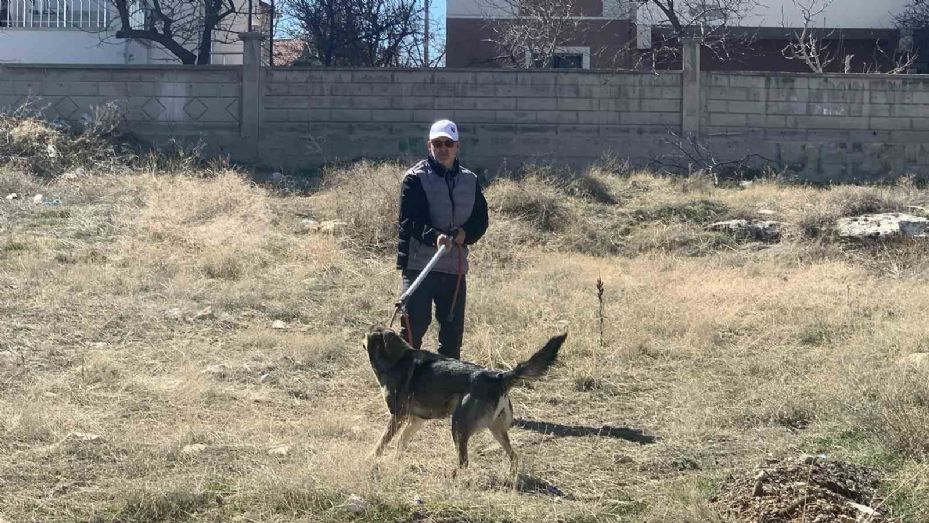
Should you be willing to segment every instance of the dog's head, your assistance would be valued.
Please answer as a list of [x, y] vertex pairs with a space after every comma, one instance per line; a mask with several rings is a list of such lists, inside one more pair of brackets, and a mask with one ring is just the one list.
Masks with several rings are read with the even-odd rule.
[[399, 360], [403, 357], [406, 352], [412, 349], [406, 341], [396, 332], [388, 328], [381, 326], [372, 326], [367, 334], [365, 346], [369, 356], [370, 361], [375, 370], [379, 371], [388, 369]]

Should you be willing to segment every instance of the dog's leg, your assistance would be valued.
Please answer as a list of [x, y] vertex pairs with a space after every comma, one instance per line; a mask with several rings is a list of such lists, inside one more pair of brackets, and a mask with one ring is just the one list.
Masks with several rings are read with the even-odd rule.
[[508, 428], [512, 425], [513, 419], [512, 405], [508, 397], [503, 397], [504, 402], [503, 407], [490, 425], [489, 429], [496, 440], [502, 446], [510, 461], [510, 473], [515, 474], [518, 470], [518, 457], [511, 445], [508, 435]]
[[470, 393], [462, 399], [461, 403], [457, 406], [452, 415], [451, 425], [453, 438], [457, 448], [460, 468], [467, 468], [468, 464], [468, 442], [472, 434], [477, 430], [478, 418], [480, 415], [480, 402], [474, 399]]
[[381, 456], [384, 450], [402, 426], [407, 418], [395, 415], [391, 415], [384, 432], [381, 437], [379, 442], [371, 454], [372, 457], [377, 457]]
[[404, 428], [398, 443], [396, 455], [399, 457], [406, 449], [412, 437], [422, 426], [425, 419], [410, 415], [408, 424]]

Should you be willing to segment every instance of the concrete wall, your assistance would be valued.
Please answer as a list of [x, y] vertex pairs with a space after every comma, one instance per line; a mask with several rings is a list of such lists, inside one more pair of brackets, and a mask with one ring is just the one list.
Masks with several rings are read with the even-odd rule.
[[45, 65], [41, 66], [7, 65], [0, 67], [0, 110], [18, 107], [31, 99], [47, 118], [78, 121], [95, 106], [111, 101], [117, 102], [124, 112], [131, 130], [146, 139], [159, 144], [174, 137], [191, 142], [201, 138], [209, 143], [213, 152], [228, 152], [236, 148], [239, 134], [241, 79], [241, 67], [206, 66], [197, 68], [176, 66], [101, 66]]
[[803, 173], [806, 178], [815, 181], [863, 179], [912, 173], [926, 175], [929, 170], [929, 78], [921, 76], [837, 75], [802, 75], [759, 73], [703, 74], [703, 99], [702, 134], [705, 140], [728, 158], [742, 157], [749, 152], [760, 154]]
[[[236, 160], [292, 170], [317, 167], [327, 162], [372, 158], [419, 158], [425, 154], [426, 129], [433, 120], [446, 117], [457, 121], [461, 130], [463, 163], [469, 167], [494, 169], [527, 161], [554, 161], [583, 166], [609, 152], [643, 165], [654, 159], [686, 166], [686, 159], [674, 144], [680, 135], [696, 138], [719, 161], [733, 161], [756, 154], [780, 167], [788, 166], [811, 181], [844, 181], [929, 173], [929, 78], [918, 76], [834, 75], [700, 72], [697, 42], [692, 43], [684, 72], [650, 74], [579, 71], [322, 69], [318, 68], [267, 69], [247, 59], [245, 66], [0, 66], [0, 107], [13, 108], [31, 96], [39, 96], [47, 117], [77, 120], [92, 106], [116, 99], [124, 108], [133, 131], [156, 144], [173, 137], [183, 140], [203, 139], [214, 153], [228, 153]], [[260, 36], [246, 41], [248, 53], [260, 53]]]
[[538, 71], [487, 71], [339, 69], [282, 69], [265, 71], [261, 152], [268, 162], [282, 166], [316, 165], [329, 160], [350, 160], [366, 156], [419, 157], [424, 155], [426, 136], [430, 122], [447, 117], [459, 123], [462, 140], [462, 161], [471, 166], [495, 167], [530, 160], [555, 160], [578, 164], [585, 163], [610, 150], [623, 154], [632, 153], [643, 157], [660, 146], [659, 139], [669, 130], [681, 127], [681, 82], [679, 74], [653, 75], [582, 72], [561, 73]]

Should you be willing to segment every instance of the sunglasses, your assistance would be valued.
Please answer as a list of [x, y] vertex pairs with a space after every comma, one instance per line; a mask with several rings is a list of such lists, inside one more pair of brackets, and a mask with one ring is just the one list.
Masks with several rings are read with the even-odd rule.
[[433, 140], [430, 142], [433, 147], [442, 147], [451, 148], [455, 146], [458, 142], [451, 140]]

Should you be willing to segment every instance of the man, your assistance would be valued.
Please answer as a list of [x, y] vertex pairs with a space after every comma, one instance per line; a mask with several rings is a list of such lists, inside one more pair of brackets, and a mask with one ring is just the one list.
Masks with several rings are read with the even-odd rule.
[[439, 327], [437, 351], [441, 354], [458, 359], [463, 337], [468, 265], [468, 247], [483, 237], [488, 225], [487, 204], [475, 173], [459, 166], [458, 157], [460, 145], [457, 124], [448, 120], [439, 120], [432, 125], [427, 142], [428, 157], [414, 165], [405, 174], [401, 189], [398, 230], [399, 234], [397, 268], [401, 270], [403, 290], [408, 288], [435, 254], [440, 244], [447, 247], [446, 254], [441, 258], [407, 302], [407, 315], [400, 332], [416, 349], [421, 347], [423, 337], [431, 321], [433, 303]]

